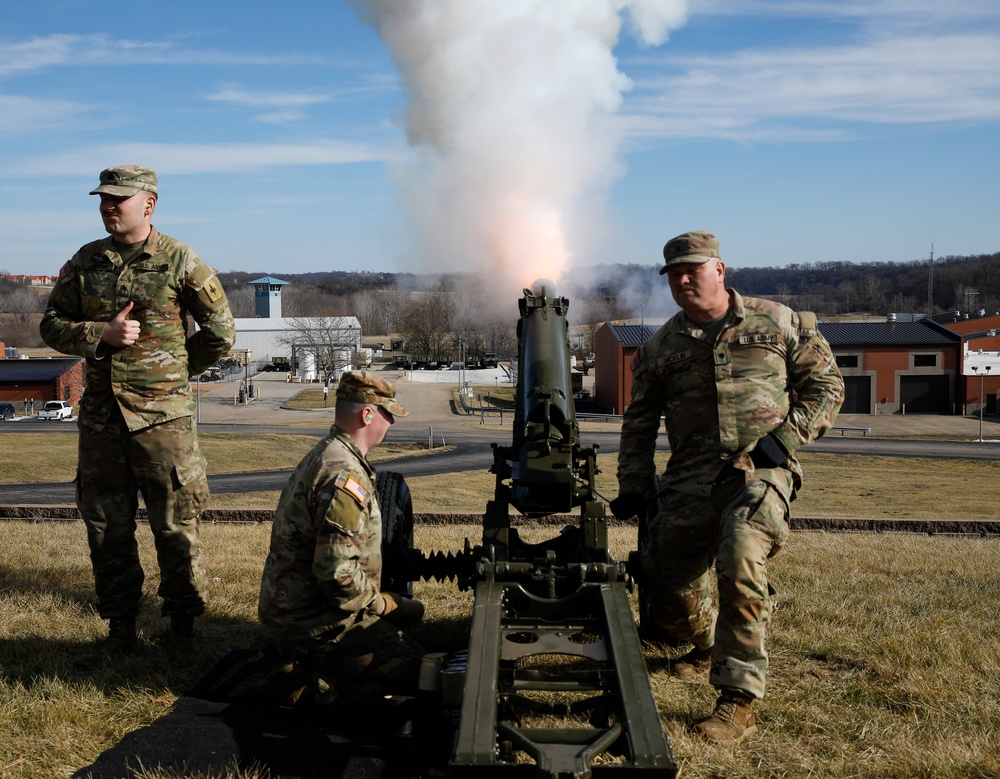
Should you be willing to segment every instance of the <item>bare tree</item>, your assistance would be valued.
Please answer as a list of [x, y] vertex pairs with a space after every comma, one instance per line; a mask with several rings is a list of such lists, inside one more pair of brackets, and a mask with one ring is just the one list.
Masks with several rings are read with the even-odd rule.
[[516, 355], [517, 348], [516, 329], [516, 315], [507, 316], [496, 313], [487, 313], [481, 318], [480, 325], [484, 353], [494, 353], [504, 357], [512, 357]]
[[302, 285], [294, 284], [284, 287], [282, 297], [282, 316], [287, 317], [336, 317], [349, 316], [349, 305], [344, 297], [333, 295], [313, 285]]
[[229, 302], [231, 311], [234, 317], [239, 318], [253, 318], [256, 314], [255, 292], [247, 285], [242, 285], [226, 290], [227, 298]]
[[352, 317], [305, 317], [285, 320], [289, 328], [279, 339], [288, 348], [301, 367], [302, 360], [310, 358], [315, 359], [316, 370], [322, 374], [324, 383], [329, 383], [336, 371], [350, 364], [354, 354], [361, 345], [361, 334], [357, 320]]
[[883, 279], [873, 273], [867, 273], [863, 279], [864, 295], [868, 310], [874, 313], [883, 313], [886, 306], [886, 293]]
[[481, 283], [476, 282], [456, 295], [453, 329], [454, 340], [464, 339], [465, 353], [469, 356], [491, 353], [506, 356], [512, 355], [516, 349], [516, 332], [517, 310], [513, 305], [506, 314], [496, 313], [493, 301], [489, 300]]
[[21, 324], [26, 324], [32, 314], [43, 312], [45, 307], [45, 298], [30, 288], [22, 286], [18, 286], [0, 295], [0, 313], [6, 313], [14, 315]]
[[396, 287], [391, 287], [377, 291], [379, 304], [376, 310], [376, 316], [372, 331], [385, 336], [399, 332], [401, 319], [404, 311], [410, 302], [410, 292]]
[[400, 323], [399, 331], [406, 339], [409, 353], [433, 355], [441, 354], [452, 347], [454, 343], [452, 328], [454, 313], [454, 294], [448, 289], [440, 289], [434, 292], [415, 293], [413, 300], [405, 307]]
[[859, 296], [855, 286], [852, 282], [844, 281], [837, 285], [835, 292], [837, 299], [841, 301], [846, 313], [851, 313], [853, 307], [855, 307]]
[[380, 309], [383, 304], [381, 298], [380, 290], [364, 289], [351, 296], [350, 305], [353, 315], [359, 319], [363, 333], [387, 335], [388, 331], [379, 330], [381, 324]]

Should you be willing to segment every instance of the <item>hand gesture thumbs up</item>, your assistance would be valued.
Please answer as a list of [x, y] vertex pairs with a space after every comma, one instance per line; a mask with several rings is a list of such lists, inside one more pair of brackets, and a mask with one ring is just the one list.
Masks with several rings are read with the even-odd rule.
[[140, 325], [138, 321], [127, 318], [134, 305], [131, 300], [127, 305], [116, 314], [107, 324], [102, 335], [102, 341], [114, 347], [121, 347], [133, 345], [139, 337]]

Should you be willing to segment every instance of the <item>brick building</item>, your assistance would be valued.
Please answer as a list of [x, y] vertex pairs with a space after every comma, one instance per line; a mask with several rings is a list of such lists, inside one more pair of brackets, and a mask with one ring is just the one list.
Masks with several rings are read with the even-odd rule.
[[20, 410], [25, 399], [33, 399], [36, 412], [45, 400], [65, 400], [76, 409], [79, 405], [84, 387], [84, 373], [85, 361], [79, 357], [60, 357], [33, 359], [0, 359], [0, 401], [13, 403]]
[[[842, 414], [930, 413], [953, 414], [975, 414], [984, 405], [985, 414], [997, 414], [997, 396], [1000, 391], [1000, 376], [994, 374], [984, 379], [963, 375], [963, 356], [966, 346], [973, 350], [1000, 350], [1000, 315], [973, 317], [949, 316], [898, 321], [891, 314], [884, 322], [820, 322], [819, 328], [829, 342], [845, 379], [846, 395]], [[606, 413], [620, 414], [631, 400], [631, 360], [638, 347], [656, 331], [657, 327], [606, 323], [595, 334], [595, 400]]]
[[595, 373], [594, 386], [595, 401], [600, 408], [610, 414], [621, 414], [631, 400], [632, 369], [631, 364], [632, 358], [640, 346], [656, 332], [660, 325], [626, 324], [615, 325], [608, 322], [601, 326], [594, 335], [594, 369]]

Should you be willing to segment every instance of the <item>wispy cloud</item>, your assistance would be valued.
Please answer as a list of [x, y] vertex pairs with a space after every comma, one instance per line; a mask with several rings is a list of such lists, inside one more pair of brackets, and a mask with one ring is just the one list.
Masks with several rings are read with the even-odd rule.
[[118, 38], [105, 34], [83, 35], [54, 34], [19, 42], [0, 41], [0, 76], [10, 76], [55, 66], [121, 65], [134, 64], [216, 64], [269, 65], [303, 63], [315, 59], [298, 54], [286, 55], [184, 48], [173, 41], [146, 41]]
[[204, 96], [208, 100], [217, 101], [253, 107], [286, 108], [308, 106], [328, 102], [330, 96], [322, 94], [295, 92], [256, 92], [234, 87], [228, 87]]
[[727, 16], [731, 17], [828, 19], [853, 20], [872, 28], [876, 25], [891, 24], [897, 33], [903, 28], [933, 30], [941, 30], [943, 25], [950, 27], [967, 27], [1000, 20], [1000, 6], [993, 0], [952, 0], [945, 2], [938, 0], [865, 0], [742, 0], [738, 4], [727, 0], [700, 0], [690, 9], [690, 16]]
[[626, 100], [625, 124], [631, 136], [662, 137], [717, 137], [746, 140], [830, 139], [857, 129], [857, 124], [927, 124], [993, 122], [1000, 119], [1000, 33], [990, 32], [873, 40], [869, 42], [809, 49], [748, 50], [716, 56], [706, 55], [685, 59], [665, 57], [656, 64], [657, 75], [634, 75], [635, 91]]
[[304, 108], [330, 102], [330, 96], [326, 94], [288, 91], [283, 92], [253, 91], [237, 87], [227, 87], [205, 96], [206, 100], [244, 107], [273, 109], [253, 116], [255, 120], [268, 124], [294, 124], [308, 117]]
[[0, 94], [0, 135], [31, 132], [56, 127], [65, 127], [68, 122], [75, 121], [87, 111], [87, 107], [70, 101], [42, 99], [17, 95]]
[[9, 176], [38, 175], [91, 175], [96, 165], [121, 163], [138, 160], [162, 172], [177, 175], [215, 173], [239, 174], [274, 167], [297, 166], [322, 166], [385, 161], [390, 157], [391, 151], [380, 146], [327, 140], [300, 144], [159, 144], [135, 143], [90, 147], [34, 159], [18, 161], [0, 168], [3, 174]]

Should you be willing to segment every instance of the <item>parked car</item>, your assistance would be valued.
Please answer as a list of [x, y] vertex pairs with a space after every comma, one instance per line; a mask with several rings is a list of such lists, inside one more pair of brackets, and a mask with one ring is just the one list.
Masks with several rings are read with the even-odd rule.
[[0, 403], [0, 421], [6, 421], [14, 418], [16, 414], [13, 405], [6, 403]]
[[71, 418], [73, 414], [72, 406], [65, 401], [47, 401], [38, 414], [38, 419], [43, 421], [50, 420], [58, 420]]

